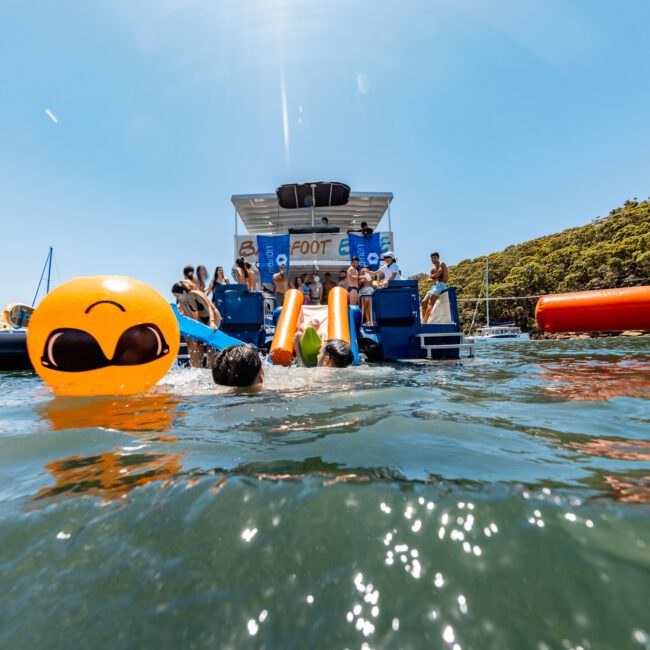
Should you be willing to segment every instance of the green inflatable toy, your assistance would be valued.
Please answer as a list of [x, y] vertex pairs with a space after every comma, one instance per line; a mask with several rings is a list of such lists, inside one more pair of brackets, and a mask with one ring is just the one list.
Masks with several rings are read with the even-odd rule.
[[302, 354], [303, 362], [307, 365], [316, 365], [318, 354], [322, 345], [322, 341], [316, 330], [312, 326], [308, 326], [305, 330], [300, 342], [301, 356]]

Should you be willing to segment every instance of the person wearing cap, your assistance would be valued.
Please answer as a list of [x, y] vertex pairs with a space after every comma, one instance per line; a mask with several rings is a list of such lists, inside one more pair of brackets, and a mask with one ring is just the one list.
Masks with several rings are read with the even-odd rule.
[[381, 287], [386, 286], [390, 281], [399, 280], [401, 279], [401, 273], [397, 264], [397, 259], [393, 251], [388, 251], [383, 256], [384, 263], [376, 272], [368, 271], [368, 273], [375, 277], [382, 275], [384, 279], [379, 282], [377, 286]]
[[279, 265], [279, 272], [273, 275], [273, 278], [275, 289], [276, 306], [283, 306], [284, 296], [289, 287], [288, 284], [288, 279], [286, 275], [286, 264], [283, 263]]

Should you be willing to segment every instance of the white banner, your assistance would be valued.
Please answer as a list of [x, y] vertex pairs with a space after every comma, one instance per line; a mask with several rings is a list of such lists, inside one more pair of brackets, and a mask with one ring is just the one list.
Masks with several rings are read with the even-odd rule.
[[[309, 265], [315, 262], [329, 262], [331, 266], [339, 265], [344, 266], [349, 264], [350, 259], [348, 235], [344, 233], [317, 233], [313, 234], [291, 234], [290, 239], [290, 265]], [[258, 262], [258, 254], [256, 236], [252, 235], [240, 235], [235, 237], [235, 257], [244, 257], [245, 261], [253, 263]], [[381, 252], [385, 253], [393, 248], [393, 232], [380, 232]]]

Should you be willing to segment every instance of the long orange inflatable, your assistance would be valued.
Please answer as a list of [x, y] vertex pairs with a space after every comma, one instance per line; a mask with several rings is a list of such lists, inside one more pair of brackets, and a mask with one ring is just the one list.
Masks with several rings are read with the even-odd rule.
[[296, 330], [304, 298], [302, 292], [296, 289], [289, 289], [285, 294], [281, 314], [277, 325], [270, 352], [271, 359], [274, 364], [286, 366], [290, 365], [294, 353], [293, 344], [293, 340]]
[[341, 339], [350, 344], [349, 322], [348, 311], [348, 292], [342, 287], [333, 287], [328, 294], [328, 339]]
[[535, 312], [536, 321], [540, 329], [547, 332], [612, 331], [650, 329], [650, 286], [577, 292], [544, 296], [538, 301]]

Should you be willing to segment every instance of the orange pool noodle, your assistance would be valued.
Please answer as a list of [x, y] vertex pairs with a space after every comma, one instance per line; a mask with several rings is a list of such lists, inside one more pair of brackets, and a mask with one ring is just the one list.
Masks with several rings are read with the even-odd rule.
[[328, 339], [341, 339], [345, 341], [349, 344], [350, 340], [348, 310], [348, 292], [342, 287], [333, 287], [328, 294]]
[[612, 331], [650, 329], [650, 286], [577, 292], [544, 296], [538, 301], [535, 312], [536, 321], [540, 329], [547, 332]]
[[294, 289], [290, 289], [285, 294], [281, 313], [272, 343], [270, 353], [270, 357], [274, 364], [286, 366], [290, 365], [294, 354], [293, 347], [293, 340], [297, 327], [297, 325], [304, 298], [301, 291]]

